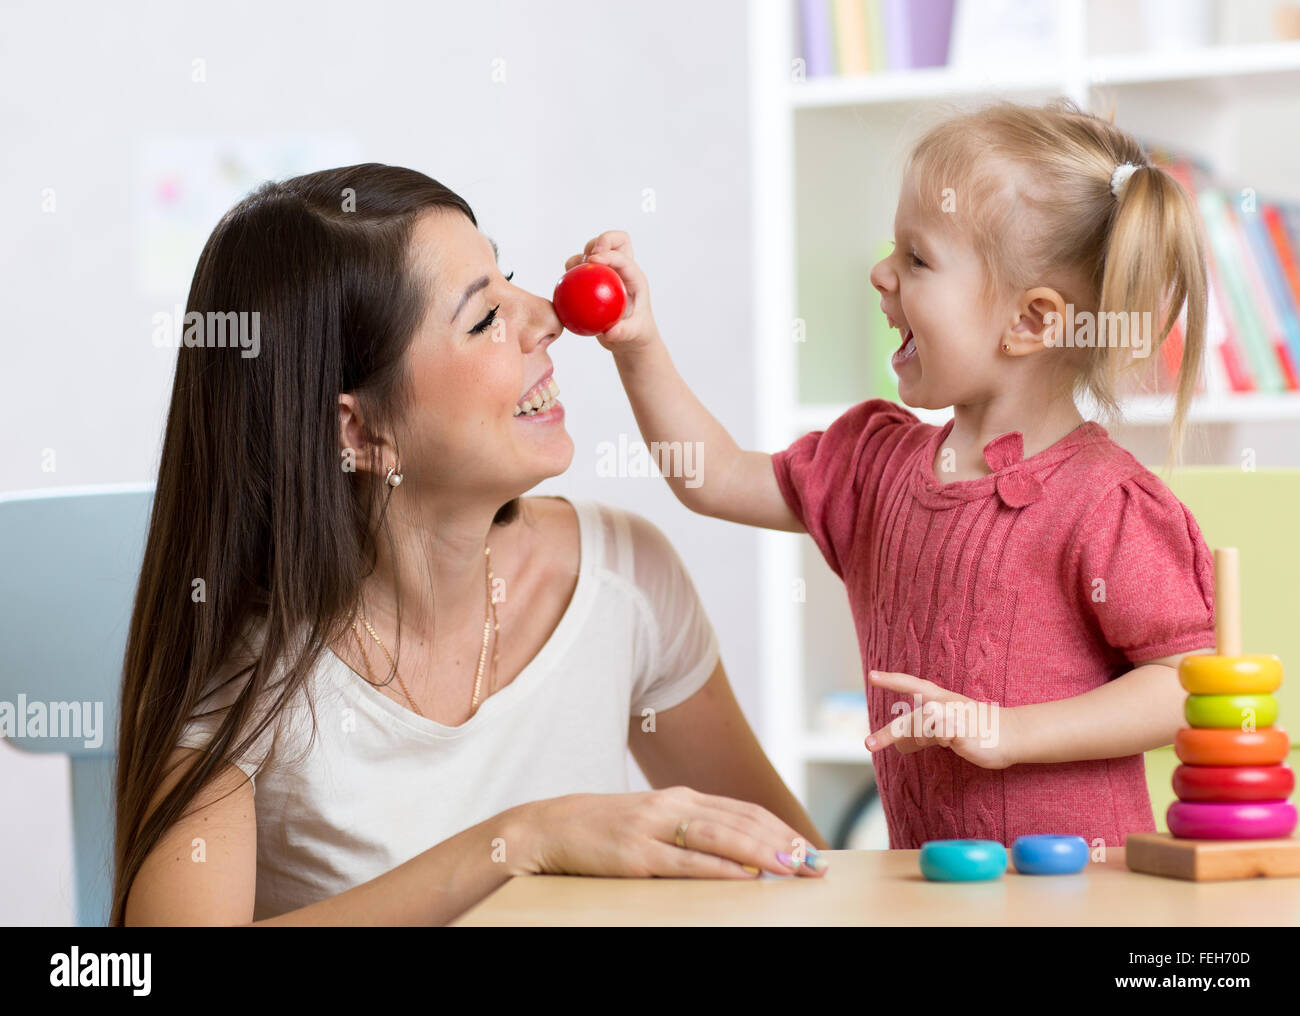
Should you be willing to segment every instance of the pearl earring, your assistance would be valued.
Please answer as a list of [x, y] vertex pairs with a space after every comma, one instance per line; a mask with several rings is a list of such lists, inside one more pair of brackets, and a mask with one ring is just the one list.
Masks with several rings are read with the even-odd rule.
[[396, 471], [396, 466], [392, 466], [388, 470], [385, 480], [386, 484], [394, 488], [401, 484], [403, 478], [401, 473]]
[[1002, 351], [1007, 352], [1011, 351], [1011, 347], [1009, 343], [1003, 343], [1001, 346]]

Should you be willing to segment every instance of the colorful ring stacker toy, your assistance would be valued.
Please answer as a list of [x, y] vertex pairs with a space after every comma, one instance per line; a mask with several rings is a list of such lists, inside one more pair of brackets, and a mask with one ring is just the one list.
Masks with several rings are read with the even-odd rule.
[[1284, 761], [1290, 749], [1289, 737], [1281, 727], [1267, 727], [1251, 731], [1228, 729], [1182, 728], [1177, 731], [1174, 744], [1176, 757], [1183, 763], [1196, 766], [1258, 766], [1275, 765]]
[[1184, 658], [1179, 665], [1179, 678], [1184, 690], [1194, 695], [1268, 694], [1277, 690], [1283, 681], [1283, 669], [1278, 656], [1258, 654], [1242, 656], [1193, 655]]
[[1294, 790], [1294, 773], [1286, 764], [1265, 766], [1178, 766], [1173, 773], [1172, 784], [1176, 798], [1185, 801], [1210, 801], [1229, 802], [1278, 800], [1288, 798]]
[[1239, 729], [1252, 729], [1272, 726], [1278, 715], [1278, 701], [1272, 694], [1191, 694], [1186, 697], [1184, 712], [1186, 722], [1192, 727], [1198, 728]]
[[1007, 850], [998, 840], [954, 839], [923, 842], [920, 853], [920, 867], [924, 878], [933, 881], [981, 881], [999, 878], [1007, 869]]
[[1028, 875], [1072, 874], [1080, 871], [1087, 865], [1089, 857], [1088, 845], [1082, 837], [1074, 835], [1035, 834], [1017, 837], [1012, 846], [1012, 861], [1017, 872]]
[[1277, 800], [1264, 802], [1213, 802], [1175, 801], [1169, 807], [1166, 818], [1170, 833], [1177, 838], [1226, 840], [1231, 839], [1270, 839], [1288, 837], [1297, 825], [1297, 810], [1289, 801]]

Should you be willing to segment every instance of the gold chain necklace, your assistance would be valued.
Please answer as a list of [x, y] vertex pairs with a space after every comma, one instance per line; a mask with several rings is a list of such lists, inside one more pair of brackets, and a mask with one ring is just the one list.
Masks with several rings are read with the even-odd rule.
[[[476, 672], [476, 676], [471, 705], [471, 716], [476, 713], [479, 702], [482, 679], [486, 665], [489, 640], [499, 629], [495, 607], [492, 597], [492, 585], [493, 575], [490, 565], [490, 548], [485, 543], [486, 604], [482, 643]], [[357, 610], [362, 623], [386, 656], [403, 692], [414, 711], [420, 716], [425, 717], [410, 694], [391, 655], [363, 613]], [[354, 620], [351, 627], [368, 675], [373, 685], [373, 674]], [[493, 674], [499, 658], [499, 650], [493, 654]]]

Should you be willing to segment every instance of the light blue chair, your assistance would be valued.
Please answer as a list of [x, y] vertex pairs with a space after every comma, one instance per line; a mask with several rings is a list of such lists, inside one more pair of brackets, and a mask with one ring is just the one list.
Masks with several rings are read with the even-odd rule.
[[70, 755], [77, 924], [106, 925], [110, 913], [114, 816], [114, 779], [120, 686], [128, 626], [142, 560], [152, 501], [153, 484], [52, 489], [0, 495], [0, 698], [18, 709], [21, 695], [27, 702], [56, 703], [102, 703], [101, 744], [88, 748], [83, 737], [19, 736], [9, 739], [19, 750]]

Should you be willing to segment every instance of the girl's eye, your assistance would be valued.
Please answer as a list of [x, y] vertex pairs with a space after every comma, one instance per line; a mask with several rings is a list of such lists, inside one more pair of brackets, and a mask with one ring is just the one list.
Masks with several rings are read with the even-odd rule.
[[915, 267], [926, 267], [925, 263], [914, 251], [909, 253], [909, 262]]
[[495, 320], [500, 305], [496, 305], [482, 321], [471, 329], [470, 333], [476, 335], [480, 334], [490, 327]]

